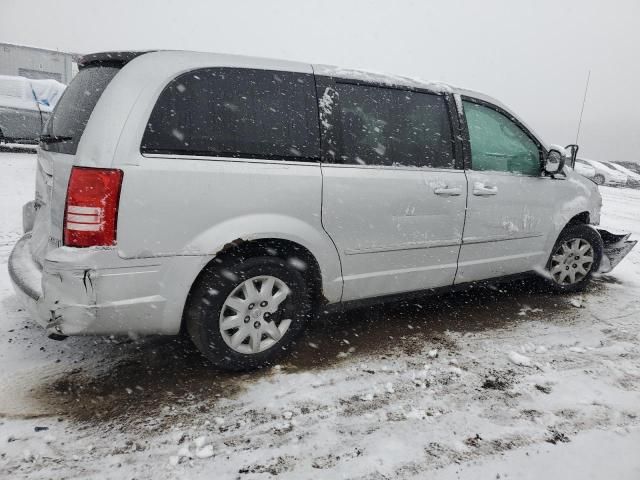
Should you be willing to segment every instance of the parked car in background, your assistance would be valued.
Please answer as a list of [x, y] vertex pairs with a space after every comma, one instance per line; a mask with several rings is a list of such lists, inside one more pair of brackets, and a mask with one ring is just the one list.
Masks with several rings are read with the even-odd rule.
[[597, 271], [610, 271], [637, 242], [597, 229], [602, 201], [597, 186], [564, 166], [565, 148], [548, 145], [508, 108], [490, 96], [441, 84], [318, 65], [240, 56], [171, 51], [98, 53], [80, 59], [78, 74], [66, 90], [43, 134], [38, 155], [35, 199], [23, 208], [25, 234], [16, 244], [9, 260], [9, 272], [17, 292], [34, 316], [55, 339], [70, 335], [188, 334], [210, 361], [229, 369], [255, 368], [272, 362], [292, 347], [306, 325], [320, 313], [466, 286], [492, 278], [508, 278], [538, 272], [559, 292], [581, 291]]
[[636, 187], [640, 186], [640, 174], [632, 171], [629, 169], [617, 163], [609, 162], [602, 162], [606, 165], [626, 175], [627, 175], [627, 186], [636, 188]]
[[613, 168], [608, 166], [601, 162], [584, 158], [576, 159], [576, 165], [579, 163], [589, 165], [596, 171], [592, 181], [599, 185], [622, 186], [627, 184], [627, 175]]
[[576, 159], [574, 166], [574, 171], [584, 177], [590, 180], [594, 180], [596, 173], [595, 168], [583, 161]]
[[617, 161], [616, 164], [623, 166], [628, 169], [636, 173], [640, 174], [640, 163], [633, 162], [629, 161]]
[[65, 89], [65, 85], [52, 79], [36, 80], [18, 76], [12, 76], [0, 75], [0, 142], [11, 143], [37, 143], [42, 130], [62, 93]]

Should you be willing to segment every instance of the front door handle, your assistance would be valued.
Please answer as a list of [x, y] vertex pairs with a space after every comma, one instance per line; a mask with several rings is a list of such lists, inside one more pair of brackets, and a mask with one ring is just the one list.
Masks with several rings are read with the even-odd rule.
[[486, 196], [495, 195], [499, 192], [497, 186], [490, 186], [480, 182], [475, 182], [473, 189], [473, 195], [480, 196]]
[[439, 187], [434, 189], [434, 193], [437, 195], [444, 196], [458, 196], [462, 194], [462, 189], [458, 187], [448, 187], [444, 186], [446, 187]]

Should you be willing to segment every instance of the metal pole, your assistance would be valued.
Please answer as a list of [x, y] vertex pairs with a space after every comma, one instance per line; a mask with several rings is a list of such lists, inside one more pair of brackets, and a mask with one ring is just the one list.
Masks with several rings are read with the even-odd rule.
[[591, 71], [590, 69], [588, 72], [583, 100], [582, 106], [580, 114], [575, 143], [578, 144], [579, 134], [580, 132], [583, 115], [584, 110], [586, 101], [589, 84]]

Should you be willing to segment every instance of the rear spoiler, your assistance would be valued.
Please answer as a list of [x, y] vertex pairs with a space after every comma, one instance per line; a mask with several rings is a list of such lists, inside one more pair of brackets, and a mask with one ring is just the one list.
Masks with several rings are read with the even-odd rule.
[[603, 229], [597, 229], [603, 241], [604, 248], [603, 255], [599, 270], [599, 273], [607, 273], [617, 266], [620, 262], [631, 250], [637, 243], [637, 240], [628, 240], [630, 233], [624, 234], [615, 234]]
[[103, 52], [95, 53], [82, 56], [78, 61], [78, 68], [81, 69], [91, 66], [109, 66], [119, 68], [121, 68], [129, 62], [137, 57], [147, 53], [153, 52], [153, 50], [149, 50], [147, 51], [125, 51]]

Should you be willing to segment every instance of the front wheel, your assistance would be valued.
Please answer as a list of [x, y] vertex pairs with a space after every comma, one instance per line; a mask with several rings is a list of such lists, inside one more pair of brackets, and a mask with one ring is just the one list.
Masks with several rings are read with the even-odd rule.
[[248, 370], [271, 364], [289, 348], [302, 331], [311, 313], [310, 295], [303, 274], [283, 260], [275, 257], [239, 258], [228, 260], [214, 268], [205, 271], [191, 293], [186, 311], [186, 323], [189, 334], [200, 351], [216, 365], [229, 370]]
[[550, 281], [555, 290], [562, 292], [576, 292], [584, 290], [593, 275], [599, 268], [603, 252], [603, 243], [598, 231], [586, 225], [574, 225], [564, 229], [557, 240], [547, 265], [547, 269], [550, 275]]

